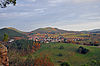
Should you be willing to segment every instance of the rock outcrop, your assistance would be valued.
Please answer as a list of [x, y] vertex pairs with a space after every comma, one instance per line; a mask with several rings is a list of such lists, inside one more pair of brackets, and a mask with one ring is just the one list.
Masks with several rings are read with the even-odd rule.
[[9, 66], [9, 61], [7, 55], [7, 49], [4, 45], [0, 44], [0, 66]]

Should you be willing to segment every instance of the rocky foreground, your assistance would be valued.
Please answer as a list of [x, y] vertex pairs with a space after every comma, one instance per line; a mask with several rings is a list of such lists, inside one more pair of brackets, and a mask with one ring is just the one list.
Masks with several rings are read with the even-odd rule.
[[4, 45], [0, 44], [0, 66], [9, 66], [9, 61], [7, 55], [7, 49]]

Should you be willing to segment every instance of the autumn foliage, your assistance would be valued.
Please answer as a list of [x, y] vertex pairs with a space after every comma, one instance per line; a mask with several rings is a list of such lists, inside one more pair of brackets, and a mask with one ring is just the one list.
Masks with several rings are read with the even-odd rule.
[[34, 66], [54, 66], [54, 65], [50, 58], [47, 57], [49, 56], [44, 56], [46, 57], [40, 57], [34, 60]]
[[36, 51], [36, 50], [40, 49], [40, 46], [41, 44], [37, 42], [33, 42], [33, 46], [32, 49]]

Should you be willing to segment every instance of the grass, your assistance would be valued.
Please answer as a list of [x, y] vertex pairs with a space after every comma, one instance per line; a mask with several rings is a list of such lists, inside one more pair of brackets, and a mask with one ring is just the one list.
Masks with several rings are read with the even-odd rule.
[[[54, 61], [55, 66], [60, 66], [61, 63], [57, 62], [60, 61], [65, 61], [69, 62], [72, 66], [80, 66], [90, 61], [91, 60], [100, 58], [100, 48], [95, 47], [91, 46], [87, 46], [81, 45], [84, 47], [90, 50], [91, 51], [87, 54], [81, 54], [77, 53], [77, 50], [80, 45], [71, 44], [61, 43], [50, 43], [48, 44], [42, 44], [41, 49], [40, 48], [37, 52], [33, 53], [34, 58], [47, 55], [51, 58], [52, 58], [53, 63]], [[64, 49], [59, 49], [60, 46], [64, 46]], [[59, 53], [63, 55], [62, 56], [58, 56]]]

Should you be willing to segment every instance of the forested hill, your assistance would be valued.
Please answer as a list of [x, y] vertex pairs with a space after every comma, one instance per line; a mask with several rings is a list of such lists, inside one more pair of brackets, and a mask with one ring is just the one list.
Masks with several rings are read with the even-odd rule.
[[[5, 33], [8, 34], [9, 37], [10, 39], [11, 37], [26, 37], [26, 35], [23, 32], [19, 31], [17, 29], [15, 30], [15, 29], [10, 29], [10, 28], [3, 28], [3, 29], [0, 29], [0, 40], [2, 40]], [[17, 30], [17, 31], [16, 31]]]

